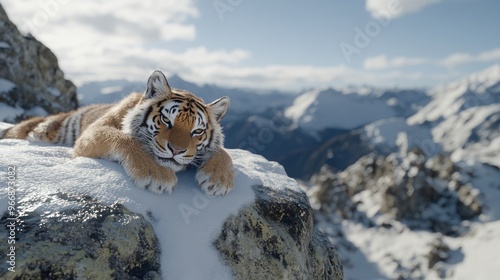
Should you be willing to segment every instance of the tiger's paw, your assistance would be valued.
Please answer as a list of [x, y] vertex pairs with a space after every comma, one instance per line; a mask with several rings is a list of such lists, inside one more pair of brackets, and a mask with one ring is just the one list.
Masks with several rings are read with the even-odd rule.
[[203, 166], [196, 174], [196, 179], [203, 191], [209, 195], [225, 195], [231, 191], [234, 187], [234, 172], [232, 164], [228, 164], [221, 166], [214, 167], [208, 166]]
[[129, 161], [124, 167], [127, 173], [132, 179], [136, 185], [140, 188], [149, 190], [154, 193], [159, 194], [167, 193], [171, 193], [173, 189], [177, 182], [177, 178], [174, 171], [172, 170], [158, 165], [153, 161], [146, 164], [136, 161]]

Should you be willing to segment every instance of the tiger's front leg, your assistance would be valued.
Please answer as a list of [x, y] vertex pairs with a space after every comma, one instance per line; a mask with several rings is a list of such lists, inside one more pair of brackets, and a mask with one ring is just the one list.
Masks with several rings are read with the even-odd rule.
[[203, 190], [210, 195], [224, 195], [231, 191], [234, 187], [234, 171], [232, 159], [229, 155], [223, 148], [219, 148], [218, 150], [212, 153], [210, 158], [205, 161], [197, 172], [196, 179]]
[[166, 192], [171, 193], [177, 182], [177, 178], [174, 171], [168, 168], [158, 165], [137, 140], [114, 127], [106, 126], [100, 126], [98, 127], [90, 127], [80, 136], [75, 144], [73, 153], [74, 157], [82, 156], [94, 158], [105, 158], [119, 161], [122, 165], [127, 173], [132, 179], [138, 187], [148, 189], [153, 192], [159, 194]]

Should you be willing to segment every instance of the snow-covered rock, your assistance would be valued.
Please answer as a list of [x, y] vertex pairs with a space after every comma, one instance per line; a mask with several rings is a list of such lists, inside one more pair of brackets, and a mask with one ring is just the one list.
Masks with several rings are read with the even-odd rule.
[[482, 279], [498, 272], [498, 260], [487, 252], [498, 251], [500, 231], [498, 224], [500, 217], [500, 172], [497, 168], [479, 163], [453, 162], [448, 155], [438, 155], [428, 158], [419, 150], [410, 150], [404, 153], [385, 156], [367, 155], [344, 171], [334, 172], [326, 168], [311, 180], [311, 186], [307, 193], [316, 212], [317, 225], [336, 245], [342, 260], [346, 279]]
[[[315, 187], [311, 189], [310, 194], [312, 201], [319, 207], [329, 211], [339, 212], [343, 218], [351, 218], [357, 211], [361, 211], [357, 202], [369, 203], [371, 207], [367, 216], [372, 217], [377, 214], [383, 214], [389, 221], [394, 220], [401, 221], [411, 229], [425, 229], [449, 235], [460, 233], [462, 221], [473, 219], [481, 214], [483, 206], [479, 190], [466, 182], [467, 174], [463, 174], [447, 156], [441, 155], [428, 158], [419, 150], [411, 150], [404, 157], [394, 153], [386, 157], [370, 155], [363, 157], [344, 171], [337, 174], [331, 173], [327, 169], [312, 178]], [[354, 202], [346, 205], [349, 209], [338, 207], [348, 202], [338, 203], [339, 197], [344, 197]], [[370, 197], [372, 201], [364, 201], [362, 197]]]
[[[0, 113], [0, 121], [16, 121], [30, 116], [29, 110], [35, 107], [41, 108], [48, 114], [75, 109], [78, 104], [76, 93], [76, 87], [68, 80], [64, 79], [64, 74], [59, 67], [57, 59], [51, 50], [38, 41], [31, 35], [23, 36], [9, 19], [0, 3], [0, 105], [3, 109]], [[4, 112], [9, 106], [10, 115]]]
[[[16, 239], [14, 246], [16, 271], [28, 271], [32, 273], [50, 271], [56, 275], [63, 275], [60, 269], [67, 268], [73, 277], [83, 277], [98, 265], [106, 268], [106, 273], [116, 265], [118, 252], [125, 259], [135, 252], [137, 246], [144, 246], [142, 253], [148, 255], [155, 250], [153, 239], [141, 239], [147, 229], [136, 228], [139, 223], [150, 223], [159, 242], [159, 264], [162, 277], [166, 279], [260, 279], [264, 275], [272, 275], [278, 279], [342, 279], [342, 268], [334, 248], [313, 226], [313, 213], [305, 195], [279, 164], [241, 150], [229, 150], [235, 164], [236, 188], [225, 197], [209, 197], [203, 194], [194, 180], [195, 170], [187, 170], [179, 175], [179, 182], [171, 195], [160, 196], [135, 187], [119, 164], [105, 160], [86, 158], [71, 158], [71, 148], [31, 143], [19, 140], [0, 140], [0, 168], [1, 172], [0, 207], [3, 212], [2, 224], [11, 222], [10, 218], [19, 218], [14, 223], [16, 230], [10, 233], [3, 226], [1, 235], [14, 234]], [[102, 245], [92, 249], [78, 247], [80, 234], [74, 235], [77, 240], [61, 236], [57, 229], [67, 225], [77, 230], [79, 222], [83, 233]], [[156, 268], [153, 261], [141, 268], [133, 257], [121, 272], [137, 276], [148, 274], [154, 279]], [[35, 242], [48, 242], [50, 251], [43, 255], [45, 247], [28, 242], [33, 234], [44, 229], [57, 230], [53, 233], [45, 231], [42, 239]], [[77, 252], [80, 257], [67, 257], [75, 264], [71, 267], [53, 262], [59, 253]], [[9, 264], [3, 261], [0, 265], [0, 275], [9, 275]], [[136, 232], [135, 238], [119, 232]], [[122, 205], [128, 210], [113, 212], [116, 207], [121, 209]], [[37, 247], [40, 254], [28, 253]], [[110, 225], [117, 226], [116, 230], [109, 230]], [[23, 256], [31, 256], [29, 264]], [[13, 213], [9, 213], [9, 204]]]

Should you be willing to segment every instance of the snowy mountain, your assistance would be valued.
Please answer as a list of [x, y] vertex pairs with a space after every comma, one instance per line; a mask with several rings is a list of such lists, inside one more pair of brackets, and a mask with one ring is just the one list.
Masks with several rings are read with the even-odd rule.
[[[340, 136], [328, 146], [334, 157], [324, 162], [333, 168], [335, 156], [341, 156], [346, 153], [334, 149], [346, 143], [358, 143], [344, 151], [353, 154], [356, 150], [366, 154], [343, 170], [332, 171], [325, 167], [309, 182], [308, 192], [312, 204], [318, 209], [316, 213], [322, 229], [338, 247], [344, 263], [346, 279], [489, 279], [499, 273], [496, 252], [500, 246], [500, 210], [498, 203], [500, 191], [500, 65], [453, 82], [439, 85], [428, 90], [429, 102], [411, 116], [380, 119], [348, 133], [342, 141]], [[325, 158], [328, 150], [322, 149]]]
[[438, 122], [470, 108], [493, 104], [494, 103], [500, 103], [500, 65], [495, 65], [483, 71], [453, 82], [439, 85], [429, 90], [429, 94], [432, 99], [428, 104], [408, 120], [410, 124], [420, 124], [426, 122]]
[[416, 112], [419, 106], [425, 103], [428, 98], [424, 91], [420, 90], [384, 90], [368, 88], [347, 88], [339, 90], [332, 89], [320, 90], [314, 90], [303, 94], [297, 97], [292, 106], [285, 109], [285, 116], [291, 119], [294, 125], [308, 131], [318, 131], [330, 128], [345, 129], [354, 129], [381, 119], [409, 116]]
[[434, 141], [446, 151], [452, 153], [452, 158], [456, 160], [464, 159], [477, 160], [500, 167], [499, 153], [500, 147], [500, 65], [496, 65], [484, 71], [454, 82], [438, 86], [429, 91], [432, 99], [427, 106], [408, 119], [408, 123], [412, 125], [423, 124], [430, 127]]

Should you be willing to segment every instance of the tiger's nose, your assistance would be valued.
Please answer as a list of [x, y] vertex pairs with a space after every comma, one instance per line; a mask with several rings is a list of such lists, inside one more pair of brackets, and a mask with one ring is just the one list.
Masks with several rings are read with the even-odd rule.
[[176, 155], [184, 152], [188, 149], [184, 149], [169, 143], [167, 145], [168, 147], [171, 151], [173, 155]]

